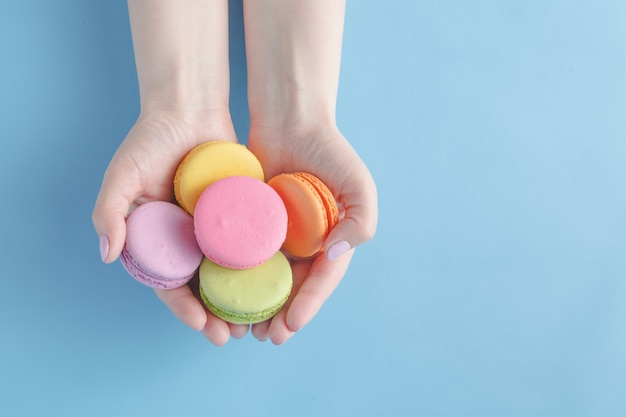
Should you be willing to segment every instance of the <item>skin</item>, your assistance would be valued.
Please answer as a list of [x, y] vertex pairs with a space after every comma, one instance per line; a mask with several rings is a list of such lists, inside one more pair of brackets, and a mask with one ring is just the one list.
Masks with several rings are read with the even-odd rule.
[[[244, 9], [251, 125], [248, 145], [262, 163], [268, 179], [281, 172], [310, 171], [327, 184], [345, 211], [344, 217], [331, 232], [326, 242], [326, 252], [311, 259], [291, 259], [294, 278], [294, 289], [285, 307], [273, 319], [252, 326], [252, 333], [257, 339], [282, 344], [312, 319], [340, 282], [348, 267], [355, 247], [374, 237], [377, 220], [377, 200], [375, 183], [366, 166], [337, 127], [335, 115], [345, 3], [333, 0], [263, 0], [245, 0]], [[125, 241], [125, 217], [136, 205], [153, 200], [173, 201], [172, 181], [177, 165], [187, 152], [200, 143], [216, 139], [237, 141], [229, 111], [228, 31], [227, 0], [191, 0], [183, 3], [160, 0], [129, 0], [129, 10], [140, 90], [141, 112], [137, 121], [114, 155], [105, 173], [92, 216], [95, 229], [100, 238], [103, 261], [109, 263], [118, 258]], [[242, 338], [251, 326], [228, 324], [205, 309], [192, 289], [198, 286], [193, 280], [191, 285], [172, 290], [154, 290], [176, 317], [218, 346], [226, 344], [230, 337]], [[348, 242], [350, 250], [337, 256], [327, 256], [337, 242]]]

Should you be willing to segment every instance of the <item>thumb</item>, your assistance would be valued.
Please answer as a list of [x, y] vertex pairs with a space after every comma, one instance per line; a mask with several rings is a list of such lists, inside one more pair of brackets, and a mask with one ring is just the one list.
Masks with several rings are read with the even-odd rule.
[[361, 181], [356, 191], [339, 196], [340, 205], [343, 205], [343, 213], [340, 212], [340, 220], [331, 231], [328, 236], [325, 243], [325, 249], [326, 257], [330, 260], [336, 259], [343, 255], [351, 249], [370, 240], [374, 237], [376, 231], [378, 216], [378, 210], [377, 193], [375, 184], [368, 171], [367, 176], [363, 176], [368, 180]]
[[101, 260], [106, 263], [112, 263], [118, 258], [124, 246], [126, 237], [126, 217], [135, 198], [134, 193], [121, 191], [119, 184], [125, 181], [119, 182], [115, 180], [115, 176], [108, 171], [105, 176], [92, 213], [92, 221], [97, 234], [99, 237]]

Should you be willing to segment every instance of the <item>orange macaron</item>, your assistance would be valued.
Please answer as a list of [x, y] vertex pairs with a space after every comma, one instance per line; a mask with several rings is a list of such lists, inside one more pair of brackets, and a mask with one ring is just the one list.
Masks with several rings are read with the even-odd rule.
[[291, 255], [298, 257], [307, 257], [315, 255], [324, 249], [324, 243], [330, 231], [337, 224], [339, 217], [339, 210], [333, 194], [325, 184], [315, 176], [306, 172], [278, 174], [267, 182], [279, 194], [285, 204], [287, 211], [288, 222], [286, 238], [282, 248]]

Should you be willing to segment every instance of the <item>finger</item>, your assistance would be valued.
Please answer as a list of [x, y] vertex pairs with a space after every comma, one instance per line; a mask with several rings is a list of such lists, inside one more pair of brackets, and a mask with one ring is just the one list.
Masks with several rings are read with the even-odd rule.
[[372, 239], [375, 234], [378, 216], [378, 206], [376, 186], [368, 170], [364, 165], [360, 165], [350, 177], [359, 179], [357, 184], [353, 187], [349, 185], [340, 190], [340, 194], [338, 198], [342, 211], [339, 221], [331, 231], [328, 236], [325, 243], [325, 252], [328, 259], [333, 260], [338, 258], [349, 250]]
[[333, 261], [330, 261], [323, 256], [318, 256], [313, 263], [309, 272], [290, 305], [286, 316], [285, 323], [290, 331], [296, 332], [310, 322], [333, 292], [345, 274], [355, 249], [352, 249]]
[[281, 310], [278, 314], [271, 319], [268, 333], [268, 337], [274, 345], [282, 345], [293, 336], [296, 332], [292, 331], [287, 325], [286, 320], [287, 310]]
[[267, 340], [268, 339], [269, 329], [271, 322], [271, 320], [267, 320], [260, 323], [253, 324], [251, 327], [253, 336], [258, 340], [263, 342]]
[[110, 263], [116, 260], [123, 248], [125, 242], [126, 228], [125, 220], [132, 203], [139, 194], [139, 181], [133, 181], [133, 177], [129, 173], [117, 172], [122, 170], [117, 170], [112, 164], [107, 170], [92, 213], [92, 221], [95, 229], [100, 239], [100, 251], [103, 262]]
[[188, 287], [197, 304], [201, 308], [204, 315], [205, 324], [201, 329], [204, 336], [210, 341], [217, 346], [222, 346], [226, 344], [231, 336], [238, 338], [242, 338], [247, 332], [249, 326], [241, 325], [235, 325], [228, 323], [217, 317], [209, 311], [205, 307], [200, 294], [199, 283], [199, 276], [197, 273], [187, 286]]
[[219, 347], [225, 345], [228, 341], [230, 337], [230, 328], [226, 322], [207, 311], [206, 314], [207, 319], [205, 327], [202, 330], [203, 335], [211, 342], [215, 345]]
[[295, 334], [295, 331], [291, 330], [287, 324], [286, 320], [287, 314], [294, 299], [298, 293], [308, 274], [311, 268], [312, 262], [310, 261], [297, 261], [292, 264], [293, 282], [293, 286], [289, 297], [286, 303], [276, 316], [273, 317], [269, 323], [268, 335], [267, 336], [275, 345], [279, 345], [283, 344]]
[[194, 330], [200, 331], [205, 328], [207, 320], [207, 315], [204, 308], [193, 294], [189, 286], [186, 285], [179, 288], [167, 290], [156, 289], [154, 290], [159, 298], [170, 310], [177, 318]]
[[248, 332], [250, 327], [249, 325], [241, 324], [236, 324], [228, 323], [229, 330], [231, 336], [237, 339], [240, 339], [244, 337]]

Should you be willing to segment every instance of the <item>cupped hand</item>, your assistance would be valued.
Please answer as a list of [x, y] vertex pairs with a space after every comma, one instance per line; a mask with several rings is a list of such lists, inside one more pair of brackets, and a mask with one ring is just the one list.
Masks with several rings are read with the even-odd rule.
[[[136, 206], [149, 201], [173, 201], [173, 180], [177, 166], [187, 152], [201, 143], [218, 139], [237, 142], [230, 115], [226, 113], [202, 113], [155, 112], [141, 115], [120, 146], [107, 167], [92, 215], [93, 224], [99, 237], [102, 260], [107, 263], [115, 261], [123, 249], [126, 233], [126, 217]], [[249, 326], [227, 324], [206, 310], [190, 287], [188, 285], [172, 290], [155, 290], [157, 295], [176, 317], [193, 329], [201, 331], [209, 341], [219, 346], [225, 344], [230, 336], [241, 338], [247, 333]]]
[[248, 147], [261, 161], [267, 179], [284, 172], [306, 171], [320, 178], [334, 194], [342, 212], [340, 220], [327, 237], [324, 252], [310, 259], [291, 259], [294, 281], [292, 293], [284, 308], [272, 319], [252, 326], [252, 333], [259, 340], [270, 340], [276, 344], [282, 344], [311, 320], [330, 296], [346, 273], [355, 247], [373, 238], [376, 229], [378, 212], [376, 187], [369, 170], [353, 148], [337, 128], [333, 126], [328, 128], [300, 129], [251, 128]]

